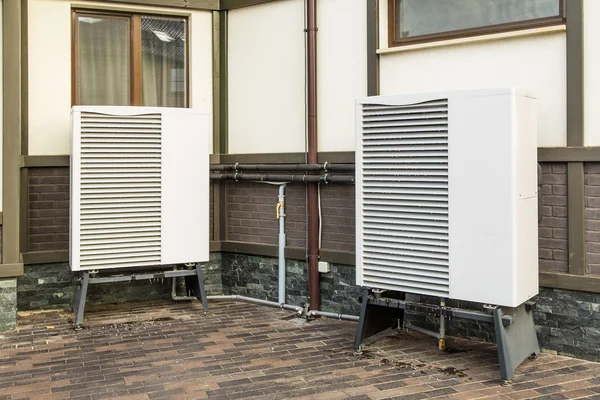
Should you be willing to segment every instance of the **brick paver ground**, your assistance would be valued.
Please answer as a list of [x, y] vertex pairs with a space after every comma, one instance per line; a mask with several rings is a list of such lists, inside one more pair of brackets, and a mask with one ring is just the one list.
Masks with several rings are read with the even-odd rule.
[[366, 346], [363, 355], [353, 355], [354, 322], [320, 319], [308, 323], [291, 312], [236, 302], [211, 303], [211, 313], [205, 317], [198, 302], [126, 303], [119, 306], [89, 309], [87, 313], [86, 329], [76, 332], [72, 330], [69, 313], [59, 311], [20, 315], [18, 330], [0, 335], [0, 399], [33, 399], [56, 398], [99, 399], [110, 398], [133, 399], [236, 399], [249, 398], [272, 399], [418, 399], [441, 398], [464, 399], [551, 399], [600, 398], [600, 364], [547, 354], [525, 363], [509, 386], [500, 386], [495, 346], [489, 344], [455, 339], [449, 342], [449, 352], [437, 351], [435, 340], [410, 332], [393, 332]]

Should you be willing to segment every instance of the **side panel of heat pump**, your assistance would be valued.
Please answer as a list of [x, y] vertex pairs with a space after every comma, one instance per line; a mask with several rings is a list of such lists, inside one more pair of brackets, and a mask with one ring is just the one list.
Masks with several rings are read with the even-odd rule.
[[169, 264], [208, 261], [209, 255], [209, 135], [209, 116], [191, 112], [165, 113], [163, 117], [163, 127], [165, 134], [163, 138], [162, 191], [162, 249], [161, 264]]
[[504, 306], [517, 306], [537, 294], [538, 288], [537, 248], [536, 121], [535, 99], [514, 94], [494, 95], [474, 95], [451, 97], [449, 109], [449, 207], [450, 267], [450, 298]]

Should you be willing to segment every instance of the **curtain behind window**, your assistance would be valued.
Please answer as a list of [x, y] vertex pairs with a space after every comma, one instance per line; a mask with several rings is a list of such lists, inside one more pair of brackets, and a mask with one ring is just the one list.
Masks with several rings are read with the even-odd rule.
[[78, 72], [77, 76], [78, 104], [85, 105], [130, 105], [130, 23], [129, 18], [106, 16], [78, 16], [78, 57], [77, 61]]
[[167, 18], [144, 16], [142, 20], [142, 105], [147, 106], [182, 107], [186, 107], [186, 67], [185, 20], [180, 18]]

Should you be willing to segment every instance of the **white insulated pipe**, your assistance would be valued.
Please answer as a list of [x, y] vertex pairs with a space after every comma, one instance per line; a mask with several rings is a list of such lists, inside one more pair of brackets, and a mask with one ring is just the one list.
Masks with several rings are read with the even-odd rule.
[[278, 300], [280, 304], [285, 304], [286, 300], [286, 273], [285, 248], [286, 244], [285, 223], [285, 192], [286, 184], [279, 185], [279, 191], [277, 207], [277, 217], [279, 221], [279, 233], [278, 256], [279, 265], [278, 288]]

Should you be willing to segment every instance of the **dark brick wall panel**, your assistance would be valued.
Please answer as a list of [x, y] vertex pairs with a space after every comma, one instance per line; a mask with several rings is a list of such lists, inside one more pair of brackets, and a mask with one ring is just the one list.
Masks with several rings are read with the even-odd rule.
[[542, 166], [541, 209], [542, 219], [539, 225], [539, 267], [541, 271], [552, 272], [568, 272], [567, 199], [567, 171], [566, 163], [553, 163], [551, 164], [542, 164]]
[[321, 204], [322, 226], [322, 249], [335, 250], [353, 253], [355, 252], [355, 186], [344, 184], [326, 184], [321, 186]]
[[28, 251], [68, 250], [69, 246], [69, 168], [59, 167], [55, 168], [29, 168], [29, 229], [28, 233], [29, 245]]
[[[228, 228], [229, 240], [256, 243], [277, 245], [278, 241], [279, 222], [276, 218], [276, 208], [279, 186], [250, 182], [228, 182], [227, 187], [228, 211]], [[287, 245], [291, 247], [305, 247], [306, 241], [306, 190], [304, 184], [294, 184], [287, 187], [285, 192]]]
[[589, 274], [600, 275], [600, 163], [585, 163], [585, 192], [586, 242], [587, 252], [586, 256], [587, 262], [587, 271]]

